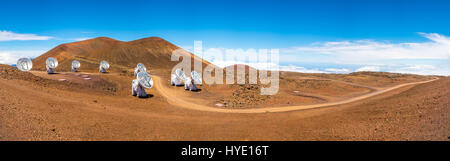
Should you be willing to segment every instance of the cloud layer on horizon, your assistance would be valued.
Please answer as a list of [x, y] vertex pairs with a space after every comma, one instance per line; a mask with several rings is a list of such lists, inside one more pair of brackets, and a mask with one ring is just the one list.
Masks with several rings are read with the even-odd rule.
[[[276, 66], [279, 70], [312, 73], [346, 73], [362, 71], [377, 71], [418, 74], [431, 75], [450, 75], [450, 65], [448, 64], [450, 56], [450, 37], [435, 33], [417, 33], [428, 40], [424, 42], [404, 43], [394, 43], [370, 40], [343, 41], [337, 42], [329, 42], [315, 43], [308, 46], [295, 47], [280, 49], [280, 64], [286, 65], [267, 65], [250, 61], [226, 60], [227, 56], [241, 56], [251, 53], [253, 54], [259, 51], [251, 48], [246, 50], [240, 49], [214, 48], [204, 49], [203, 55], [205, 60], [222, 67], [228, 66], [234, 64], [244, 64], [252, 66], [259, 69], [264, 69], [268, 66]], [[326, 64], [320, 68], [304, 66], [302, 62], [317, 63]], [[325, 65], [328, 64], [342, 65], [342, 67], [329, 67]], [[193, 51], [193, 48], [188, 46], [188, 51]], [[352, 68], [343, 67], [349, 65], [354, 67]]]
[[43, 53], [45, 53], [45, 51], [41, 50], [24, 50], [22, 51], [0, 51], [0, 64], [10, 64], [8, 65], [15, 64], [18, 60], [19, 59], [25, 57], [29, 58], [33, 58]]
[[306, 54], [322, 54], [331, 56], [341, 63], [352, 63], [350, 64], [368, 63], [379, 60], [396, 59], [447, 59], [450, 53], [450, 37], [449, 37], [435, 33], [420, 33], [418, 34], [429, 40], [428, 42], [414, 43], [393, 43], [370, 40], [343, 41], [333, 42], [316, 43], [310, 46], [295, 47], [283, 49], [280, 50], [281, 53]]
[[9, 31], [0, 31], [0, 41], [5, 41], [24, 40], [48, 40], [53, 38], [54, 37], [46, 36], [40, 36], [33, 34], [22, 34], [16, 33]]

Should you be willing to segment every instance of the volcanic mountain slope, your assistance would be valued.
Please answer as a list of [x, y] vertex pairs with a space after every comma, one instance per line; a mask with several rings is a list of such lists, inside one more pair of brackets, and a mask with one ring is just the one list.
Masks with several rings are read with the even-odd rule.
[[[56, 58], [60, 64], [56, 70], [59, 71], [70, 71], [72, 60], [78, 60], [81, 64], [80, 71], [97, 71], [100, 61], [105, 60], [110, 63], [112, 71], [125, 73], [133, 70], [137, 63], [144, 63], [151, 70], [157, 72], [171, 70], [179, 61], [171, 61], [171, 55], [173, 51], [180, 49], [180, 53], [191, 56], [192, 60], [197, 57], [190, 53], [165, 40], [158, 37], [152, 37], [126, 42], [104, 37], [100, 37], [92, 39], [59, 45], [42, 55], [33, 60], [33, 70], [45, 70], [45, 62], [47, 58], [52, 57]], [[203, 61], [205, 67], [209, 62]]]

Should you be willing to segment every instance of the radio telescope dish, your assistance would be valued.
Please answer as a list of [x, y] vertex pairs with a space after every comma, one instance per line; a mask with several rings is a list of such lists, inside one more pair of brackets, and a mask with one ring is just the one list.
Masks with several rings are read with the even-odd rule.
[[78, 68], [80, 67], [80, 62], [76, 60], [75, 59], [72, 63], [72, 71], [74, 72], [78, 72]]
[[51, 57], [47, 59], [46, 62], [46, 66], [49, 68], [56, 68], [58, 66], [58, 62], [55, 58]]
[[146, 71], [146, 68], [144, 64], [140, 63], [139, 64], [138, 62], [137, 67], [140, 71]]
[[72, 67], [75, 68], [80, 68], [80, 62], [76, 60], [75, 59], [72, 63]]
[[174, 86], [174, 85], [177, 86], [182, 86], [184, 81], [185, 81], [186, 77], [184, 73], [181, 69], [176, 69], [174, 74], [171, 74], [171, 85]]
[[134, 71], [134, 75], [137, 76], [138, 73], [141, 72], [146, 72], [146, 68], [144, 64], [140, 63], [138, 63], [137, 66]]
[[186, 78], [185, 73], [180, 69], [176, 69], [175, 73], [178, 78], [182, 80], [185, 80]]
[[17, 63], [16, 66], [19, 70], [26, 72], [32, 69], [32, 61], [28, 58], [20, 58]]
[[58, 62], [55, 58], [51, 57], [47, 59], [46, 62], [46, 67], [47, 71], [49, 74], [53, 74], [55, 69], [58, 65]]
[[178, 78], [175, 74], [171, 74], [171, 85], [173, 86], [177, 85], [175, 86], [181, 86], [182, 84], [182, 80], [178, 79]]
[[134, 96], [138, 95], [137, 96], [142, 98], [143, 97], [147, 97], [147, 92], [146, 94], [145, 88], [152, 88], [153, 84], [153, 81], [149, 74], [146, 72], [141, 72], [137, 73], [137, 79], [136, 79], [132, 81], [132, 95]]
[[152, 88], [153, 84], [153, 81], [149, 74], [145, 72], [139, 72], [137, 75], [137, 79], [139, 83], [139, 85], [140, 85], [146, 88]]
[[108, 62], [104, 60], [102, 62], [101, 60], [100, 66], [105, 69], [109, 69], [110, 66]]
[[108, 62], [104, 60], [102, 61], [101, 62], [99, 67], [99, 71], [102, 73], [106, 73], [106, 70], [109, 69], [110, 66]]
[[192, 71], [191, 73], [192, 81], [196, 84], [202, 84], [202, 75], [196, 72], [197, 71]]

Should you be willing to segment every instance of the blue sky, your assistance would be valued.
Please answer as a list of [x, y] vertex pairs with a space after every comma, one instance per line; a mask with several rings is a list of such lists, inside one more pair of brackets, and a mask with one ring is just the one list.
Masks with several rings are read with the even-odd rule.
[[[184, 1], [121, 1], [47, 0], [33, 1], [7, 0], [0, 3], [0, 63], [8, 63], [20, 56], [36, 56], [60, 44], [90, 38], [104, 36], [126, 41], [153, 36], [159, 36], [179, 46], [189, 49], [195, 40], [202, 40], [204, 48], [234, 49], [239, 48], [245, 49], [280, 48], [280, 60], [285, 69], [307, 72], [329, 72], [333, 71], [350, 72], [360, 69], [370, 69], [380, 71], [404, 72], [424, 74], [434, 70], [434, 74], [449, 75], [448, 55], [450, 30], [450, 1], [416, 0], [389, 1], [381, 0], [352, 0], [266, 1], [204, 1], [200, 0]], [[396, 50], [389, 55], [377, 53]], [[353, 61], [347, 60], [355, 54], [359, 55]], [[373, 59], [367, 57], [381, 55]], [[404, 44], [412, 44], [415, 46], [408, 46]]]

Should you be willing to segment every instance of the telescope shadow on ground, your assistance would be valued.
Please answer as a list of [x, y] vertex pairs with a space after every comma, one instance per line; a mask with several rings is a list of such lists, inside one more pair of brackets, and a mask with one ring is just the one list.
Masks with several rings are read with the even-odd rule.
[[148, 94], [145, 96], [136, 96], [141, 99], [146, 99], [154, 97], [154, 95], [152, 94]]

